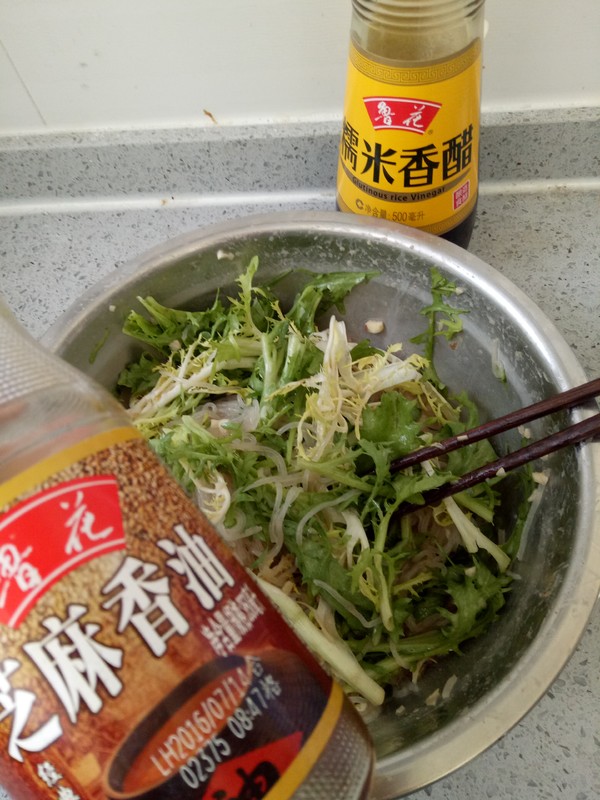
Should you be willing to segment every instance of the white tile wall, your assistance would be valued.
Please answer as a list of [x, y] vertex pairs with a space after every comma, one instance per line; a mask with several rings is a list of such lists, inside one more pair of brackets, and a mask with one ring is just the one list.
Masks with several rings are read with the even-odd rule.
[[23, 129], [36, 128], [44, 123], [27, 89], [4, 48], [0, 43], [0, 130], [8, 124], [9, 128]]
[[485, 46], [484, 67], [484, 104], [491, 110], [503, 110], [537, 108], [600, 106], [600, 1], [594, 0], [487, 0], [486, 13], [490, 26]]
[[[221, 124], [240, 124], [273, 121], [338, 118], [341, 114], [351, 0], [102, 0], [0, 0], [0, 133], [213, 124], [205, 109]], [[600, 1], [576, 0], [567, 8], [562, 0], [486, 0], [490, 28], [485, 50], [484, 110], [504, 110], [540, 107], [600, 105]]]

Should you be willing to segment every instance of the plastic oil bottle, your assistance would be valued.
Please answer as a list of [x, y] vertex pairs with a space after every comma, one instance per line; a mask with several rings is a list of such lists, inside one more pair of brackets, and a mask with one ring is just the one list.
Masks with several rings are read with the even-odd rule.
[[337, 182], [337, 205], [340, 210], [391, 220], [437, 234], [464, 247], [468, 246], [475, 220], [478, 193], [481, 65], [485, 0], [352, 0], [351, 36], [342, 133], [340, 143]]
[[0, 783], [14, 800], [163, 800], [264, 798], [315, 800], [351, 800], [368, 796], [374, 754], [366, 729], [339, 686], [318, 665], [193, 504], [164, 469], [109, 394], [62, 361], [48, 353], [18, 325], [0, 299]]

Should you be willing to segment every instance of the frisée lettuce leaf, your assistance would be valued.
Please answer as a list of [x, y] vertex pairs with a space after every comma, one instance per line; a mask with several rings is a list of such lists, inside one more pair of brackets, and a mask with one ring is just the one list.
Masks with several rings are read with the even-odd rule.
[[[423, 310], [428, 329], [413, 341], [424, 349], [405, 356], [400, 342], [379, 349], [366, 340], [352, 342], [339, 315], [349, 293], [375, 276], [369, 272], [309, 273], [286, 311], [271, 284], [256, 285], [258, 260], [254, 257], [237, 282], [237, 294], [198, 311], [166, 308], [153, 297], [140, 298], [141, 311], [132, 310], [123, 329], [145, 347], [143, 355], [120, 374], [119, 387], [134, 423], [300, 635], [346, 687], [376, 705], [383, 701], [385, 689], [448, 653], [459, 652], [466, 641], [484, 632], [500, 612], [510, 583], [509, 566], [518, 544], [511, 538], [509, 553], [495, 525], [500, 477], [432, 507], [423, 506], [423, 493], [493, 459], [491, 444], [482, 442], [392, 475], [389, 465], [395, 458], [473, 426], [477, 420], [476, 406], [465, 394], [453, 398], [433, 367], [434, 340], [440, 335], [451, 338], [462, 331], [461, 311], [451, 303], [457, 288], [434, 269], [432, 273], [432, 303]], [[404, 501], [424, 507], [403, 516], [397, 512]], [[328, 325], [318, 325], [329, 314]]]

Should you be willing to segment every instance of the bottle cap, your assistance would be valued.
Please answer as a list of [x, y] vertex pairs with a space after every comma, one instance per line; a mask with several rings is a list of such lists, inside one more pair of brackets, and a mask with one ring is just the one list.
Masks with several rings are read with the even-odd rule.
[[439, 32], [441, 28], [450, 28], [455, 25], [464, 23], [465, 18], [476, 14], [483, 5], [485, 0], [354, 0], [353, 4], [355, 12], [365, 20], [376, 25], [382, 25], [388, 28], [397, 28], [404, 31], [411, 30], [422, 34], [429, 31]]

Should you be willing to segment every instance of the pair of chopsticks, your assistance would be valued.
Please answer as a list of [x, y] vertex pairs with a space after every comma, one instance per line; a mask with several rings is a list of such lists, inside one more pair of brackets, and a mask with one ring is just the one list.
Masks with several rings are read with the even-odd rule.
[[[600, 377], [587, 383], [526, 407], [514, 411], [438, 443], [426, 446], [393, 461], [390, 466], [390, 472], [396, 472], [430, 459], [525, 424], [558, 411], [578, 406], [600, 394]], [[398, 510], [404, 514], [427, 505], [435, 505], [442, 500], [498, 475], [507, 472], [565, 447], [588, 441], [600, 435], [600, 412], [485, 465], [435, 489], [423, 493], [423, 504], [403, 504]]]

